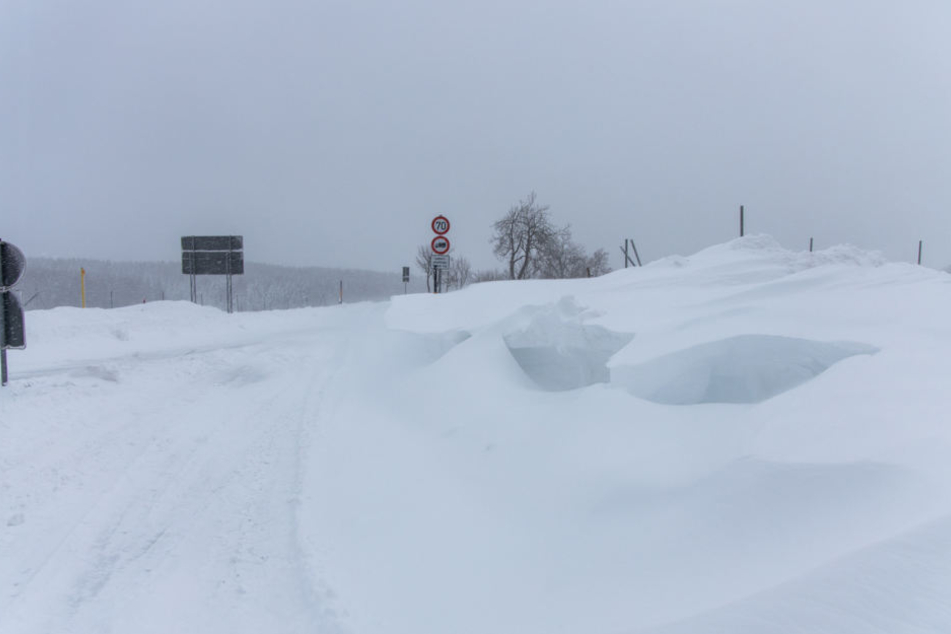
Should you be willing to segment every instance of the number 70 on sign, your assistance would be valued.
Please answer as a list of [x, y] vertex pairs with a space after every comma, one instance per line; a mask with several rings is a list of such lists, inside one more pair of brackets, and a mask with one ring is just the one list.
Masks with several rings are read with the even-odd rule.
[[444, 216], [440, 215], [433, 219], [431, 225], [432, 229], [436, 234], [440, 235], [444, 235], [449, 231], [450, 227], [450, 223], [448, 219]]

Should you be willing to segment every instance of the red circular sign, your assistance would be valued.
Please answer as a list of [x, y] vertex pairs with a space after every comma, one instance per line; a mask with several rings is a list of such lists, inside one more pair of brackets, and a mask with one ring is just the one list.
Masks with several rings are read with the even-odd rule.
[[443, 236], [437, 236], [432, 240], [431, 247], [433, 252], [438, 255], [442, 255], [447, 253], [450, 248], [450, 243], [448, 239]]
[[440, 215], [433, 219], [431, 225], [432, 229], [436, 234], [443, 235], [449, 231], [450, 227], [450, 223], [448, 219], [444, 216]]

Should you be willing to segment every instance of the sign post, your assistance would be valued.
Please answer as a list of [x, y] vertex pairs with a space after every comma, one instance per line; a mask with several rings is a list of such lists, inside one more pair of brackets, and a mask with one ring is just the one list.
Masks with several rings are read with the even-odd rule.
[[432, 220], [431, 225], [432, 230], [436, 234], [431, 243], [431, 249], [434, 255], [432, 257], [432, 270], [434, 285], [434, 293], [441, 293], [442, 270], [448, 268], [449, 264], [449, 258], [448, 253], [452, 245], [446, 235], [449, 231], [451, 226], [450, 221], [444, 215], [439, 215]]
[[6, 349], [25, 349], [25, 334], [23, 309], [17, 296], [10, 289], [17, 284], [21, 277], [24, 269], [26, 260], [22, 252], [15, 246], [0, 240], [0, 386], [5, 386], [8, 380]]
[[402, 280], [404, 284], [404, 295], [407, 294], [407, 286], [410, 279], [410, 267], [404, 266], [402, 269]]
[[196, 275], [227, 275], [226, 290], [227, 313], [233, 313], [233, 290], [232, 275], [240, 275], [244, 273], [243, 247], [243, 236], [189, 236], [181, 238], [182, 250], [182, 273], [190, 276], [191, 301], [196, 304], [198, 300]]

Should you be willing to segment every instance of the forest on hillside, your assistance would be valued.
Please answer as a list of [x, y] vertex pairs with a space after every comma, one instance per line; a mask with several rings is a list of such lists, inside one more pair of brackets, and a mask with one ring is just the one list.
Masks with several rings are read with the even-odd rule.
[[[181, 264], [176, 262], [123, 262], [83, 259], [34, 258], [29, 259], [22, 279], [16, 288], [22, 304], [29, 310], [82, 305], [81, 270], [85, 269], [85, 298], [87, 307], [111, 308], [151, 301], [190, 299], [189, 276], [181, 274]], [[246, 262], [244, 275], [233, 276], [234, 307], [236, 311], [251, 311], [331, 305], [339, 302], [342, 281], [344, 302], [383, 300], [405, 292], [400, 270], [390, 273], [362, 270], [313, 267], [292, 267]], [[226, 306], [226, 278], [222, 276], [197, 276], [199, 303], [222, 308]], [[415, 270], [405, 291], [412, 292], [426, 292], [425, 279]]]

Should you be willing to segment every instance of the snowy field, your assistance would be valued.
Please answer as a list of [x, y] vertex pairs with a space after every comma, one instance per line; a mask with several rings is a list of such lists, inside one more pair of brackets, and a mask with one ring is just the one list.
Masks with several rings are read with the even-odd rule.
[[0, 633], [247, 633], [458, 634], [915, 633], [951, 631], [951, 276], [843, 247], [793, 254], [760, 235], [590, 280], [491, 283], [450, 294], [397, 296], [387, 303], [231, 315], [181, 302], [160, 302], [113, 310], [63, 308], [27, 314], [28, 350], [10, 352], [11, 383], [0, 392]]

